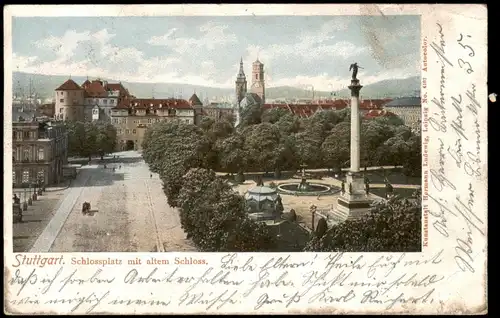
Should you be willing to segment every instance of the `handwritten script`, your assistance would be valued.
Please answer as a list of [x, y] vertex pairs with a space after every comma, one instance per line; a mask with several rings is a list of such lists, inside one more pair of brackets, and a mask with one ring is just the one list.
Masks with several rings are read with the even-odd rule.
[[188, 266], [123, 266], [123, 270], [117, 271], [115, 267], [103, 267], [96, 269], [84, 267], [75, 268], [60, 266], [50, 268], [22, 267], [15, 269], [8, 281], [10, 295], [7, 303], [14, 307], [35, 305], [48, 309], [52, 305], [71, 313], [96, 313], [113, 310], [113, 306], [148, 308], [192, 309], [199, 312], [235, 309], [245, 305], [248, 310], [297, 309], [313, 305], [368, 304], [380, 309], [391, 309], [407, 303], [418, 304], [431, 304], [438, 301], [436, 290], [445, 277], [440, 272], [443, 250], [432, 255], [416, 254], [381, 255], [376, 257], [356, 256], [340, 253], [320, 254], [306, 260], [298, 254], [258, 258], [241, 254], [225, 254], [214, 262], [194, 271]]
[[[477, 78], [473, 77], [477, 67], [481, 61], [474, 46], [474, 37], [466, 32], [449, 28], [438, 22], [435, 26], [435, 40], [429, 45], [434, 53], [436, 66], [434, 68], [440, 77], [437, 93], [423, 103], [424, 112], [428, 117], [429, 149], [433, 144], [439, 155], [437, 161], [429, 163], [430, 186], [429, 195], [424, 198], [424, 210], [428, 212], [432, 226], [443, 238], [450, 242], [453, 249], [455, 263], [459, 270], [472, 273], [476, 271], [476, 255], [484, 248], [476, 242], [484, 241], [486, 225], [484, 218], [485, 207], [477, 199], [477, 191], [485, 186], [485, 143], [484, 124], [481, 120], [486, 117], [484, 105], [478, 95]], [[429, 65], [428, 70], [432, 70], [433, 66]], [[454, 225], [450, 232], [450, 224]], [[483, 260], [478, 261], [483, 266]], [[465, 85], [456, 85], [461, 82]]]

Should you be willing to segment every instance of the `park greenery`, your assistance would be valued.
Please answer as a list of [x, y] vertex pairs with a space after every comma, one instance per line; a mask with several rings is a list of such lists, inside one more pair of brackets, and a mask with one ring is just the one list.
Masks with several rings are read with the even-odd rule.
[[[301, 118], [279, 108], [264, 111], [258, 106], [251, 106], [243, 112], [239, 126], [235, 128], [231, 121], [205, 118], [197, 125], [173, 121], [156, 123], [146, 131], [143, 143], [143, 156], [152, 171], [159, 173], [170, 205], [179, 209], [183, 229], [201, 251], [270, 251], [277, 245], [276, 240], [266, 226], [248, 218], [243, 197], [236, 193], [223, 177], [225, 173], [233, 176], [234, 183], [243, 182], [246, 172], [272, 172], [277, 179], [283, 171], [296, 170], [303, 164], [315, 169], [324, 168], [334, 172], [349, 166], [350, 138], [350, 110], [324, 111], [307, 118]], [[377, 207], [368, 218], [357, 221], [348, 221], [328, 229], [325, 222], [311, 237], [305, 250], [330, 251], [342, 250], [349, 251], [411, 251], [420, 249], [420, 225], [419, 200], [408, 200], [395, 197]], [[396, 116], [361, 120], [361, 162], [363, 166], [391, 166], [402, 165], [407, 176], [419, 176], [421, 165], [420, 136], [415, 134]]]
[[307, 245], [304, 251], [331, 252], [421, 252], [421, 199], [420, 192], [416, 191], [414, 195], [411, 199], [394, 197], [390, 197], [388, 201], [377, 204], [370, 214], [360, 219], [350, 220], [334, 225], [331, 229], [326, 230], [326, 222], [322, 218], [318, 224], [316, 230]]
[[117, 133], [115, 127], [109, 123], [99, 122], [82, 122], [77, 121], [73, 122], [67, 122], [65, 123], [68, 133], [68, 154], [71, 156], [76, 156], [89, 158], [90, 161], [93, 155], [98, 155], [102, 157], [106, 154], [114, 151], [116, 147]]

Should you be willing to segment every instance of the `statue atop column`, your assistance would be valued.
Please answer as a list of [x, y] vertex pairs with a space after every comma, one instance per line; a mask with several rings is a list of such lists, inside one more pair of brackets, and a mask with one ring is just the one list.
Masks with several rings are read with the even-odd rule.
[[352, 71], [352, 80], [357, 80], [358, 69], [360, 69], [358, 68], [364, 69], [356, 64], [358, 63], [354, 63], [350, 65], [349, 71], [353, 70]]

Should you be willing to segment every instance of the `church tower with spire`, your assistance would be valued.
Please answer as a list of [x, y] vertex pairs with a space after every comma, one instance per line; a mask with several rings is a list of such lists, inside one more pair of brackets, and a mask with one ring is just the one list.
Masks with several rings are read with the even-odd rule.
[[252, 65], [252, 81], [251, 92], [256, 94], [261, 98], [263, 105], [265, 102], [265, 91], [264, 70], [264, 64], [259, 61], [259, 59], [257, 59]]
[[247, 92], [247, 82], [243, 67], [243, 62], [241, 57], [240, 63], [239, 74], [238, 72], [237, 78], [235, 82], [235, 86], [236, 100], [238, 104], [242, 101], [245, 96]]

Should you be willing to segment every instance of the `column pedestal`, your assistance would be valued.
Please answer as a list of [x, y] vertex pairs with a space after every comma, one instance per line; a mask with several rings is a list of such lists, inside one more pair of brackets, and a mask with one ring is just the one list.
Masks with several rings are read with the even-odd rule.
[[372, 201], [366, 193], [364, 181], [364, 177], [360, 174], [349, 172], [346, 178], [345, 189], [345, 193], [338, 198], [337, 207], [337, 213], [343, 216], [344, 220], [358, 219], [368, 214], [371, 210], [371, 205]]

